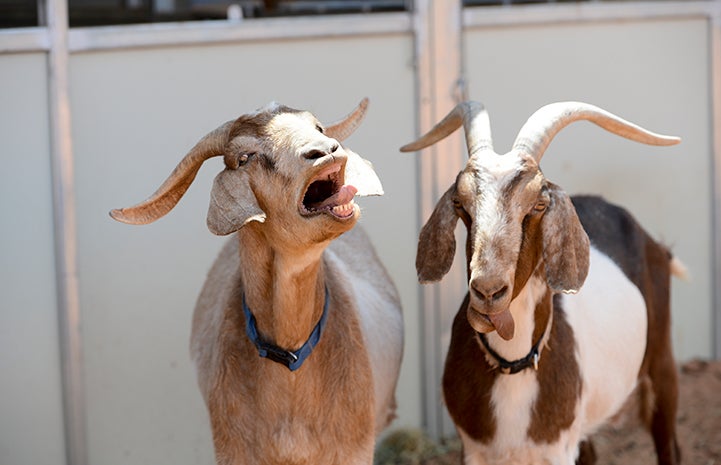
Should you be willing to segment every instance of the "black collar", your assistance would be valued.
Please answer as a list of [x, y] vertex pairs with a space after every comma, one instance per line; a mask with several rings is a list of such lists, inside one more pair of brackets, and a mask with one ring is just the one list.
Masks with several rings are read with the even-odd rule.
[[533, 346], [528, 354], [523, 358], [513, 361], [507, 361], [491, 348], [485, 334], [481, 333], [477, 333], [480, 340], [487, 354], [495, 361], [500, 372], [504, 374], [515, 374], [528, 368], [533, 367], [536, 371], [538, 368], [538, 363], [540, 359], [540, 347], [545, 335], [545, 330], [539, 339]]
[[312, 331], [308, 339], [297, 351], [291, 351], [266, 342], [262, 341], [258, 333], [255, 319], [247, 305], [244, 294], [242, 303], [246, 321], [246, 333], [248, 337], [258, 350], [260, 356], [281, 364], [285, 366], [291, 371], [297, 370], [310, 355], [314, 348], [318, 343], [327, 320], [329, 303], [329, 294], [326, 287], [323, 312], [319, 321]]

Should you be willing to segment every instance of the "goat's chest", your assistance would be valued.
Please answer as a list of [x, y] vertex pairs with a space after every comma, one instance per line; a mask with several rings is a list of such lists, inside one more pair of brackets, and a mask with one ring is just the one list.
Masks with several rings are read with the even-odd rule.
[[557, 296], [554, 300], [554, 318], [548, 345], [542, 353], [538, 372], [529, 370], [513, 375], [503, 375], [490, 370], [462, 311], [455, 319], [444, 376], [444, 398], [464, 444], [465, 461], [466, 465], [547, 463], [558, 464], [574, 464], [578, 443], [619, 410], [635, 387], [645, 350], [647, 326], [645, 302], [641, 293], [612, 261], [591, 248], [591, 270], [584, 286], [578, 294]]
[[[352, 336], [360, 333], [358, 322], [352, 315], [345, 314], [343, 308], [329, 315], [326, 331], [311, 355], [298, 370], [291, 372], [283, 365], [258, 356], [258, 352], [242, 331], [235, 331], [228, 343], [234, 348], [218, 361], [207, 399], [218, 462], [263, 465], [308, 465], [312, 464], [369, 463], [372, 458], [374, 431], [374, 398], [368, 358], [361, 344], [361, 338]], [[243, 328], [236, 322], [232, 328]]]

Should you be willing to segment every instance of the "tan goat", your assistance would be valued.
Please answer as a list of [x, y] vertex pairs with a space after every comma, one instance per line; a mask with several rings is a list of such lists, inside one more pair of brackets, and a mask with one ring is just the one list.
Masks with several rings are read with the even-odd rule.
[[395, 390], [402, 353], [402, 318], [398, 293], [363, 230], [355, 226], [361, 211], [352, 198], [356, 195], [381, 195], [382, 187], [369, 162], [339, 144], [359, 126], [368, 104], [366, 100], [341, 122], [325, 127], [310, 113], [274, 104], [225, 124], [203, 138], [180, 163], [155, 194], [135, 207], [111, 211], [112, 218], [132, 224], [151, 223], [171, 210], [186, 191], [205, 159], [223, 155], [226, 167], [214, 180], [207, 221], [209, 229], [217, 235], [237, 234], [225, 245], [210, 271], [195, 308], [190, 349], [197, 368], [198, 382], [209, 412], [218, 464], [372, 464], [376, 435], [394, 418]]

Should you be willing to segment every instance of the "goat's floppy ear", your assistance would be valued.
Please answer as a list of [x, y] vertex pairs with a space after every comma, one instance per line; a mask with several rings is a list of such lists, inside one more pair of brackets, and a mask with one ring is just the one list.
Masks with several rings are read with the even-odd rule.
[[429, 219], [423, 227], [420, 233], [416, 261], [416, 266], [419, 282], [424, 283], [439, 281], [449, 270], [454, 259], [456, 243], [454, 233], [458, 218], [453, 205], [452, 198], [455, 188], [455, 184], [444, 193], [438, 202]]
[[345, 169], [345, 183], [354, 186], [357, 190], [356, 195], [362, 196], [383, 195], [384, 193], [380, 180], [376, 174], [370, 161], [364, 159], [357, 154], [348, 149], [344, 149], [348, 156]]
[[580, 289], [584, 282], [588, 273], [590, 246], [588, 237], [579, 220], [574, 207], [569, 197], [559, 186], [549, 183], [549, 191], [551, 198], [550, 204], [542, 220], [541, 225], [543, 240], [543, 255], [547, 280], [548, 285], [555, 291], [574, 293]]
[[218, 235], [227, 235], [233, 233], [252, 221], [265, 222], [266, 215], [259, 206], [250, 185], [247, 172], [227, 169], [217, 175], [214, 181], [207, 218], [207, 226], [212, 233]]

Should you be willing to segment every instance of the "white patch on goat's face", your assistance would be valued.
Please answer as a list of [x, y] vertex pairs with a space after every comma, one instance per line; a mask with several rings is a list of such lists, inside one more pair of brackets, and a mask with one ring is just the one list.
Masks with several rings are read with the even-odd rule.
[[473, 245], [473, 254], [470, 265], [472, 273], [478, 270], [485, 272], [496, 272], [488, 269], [500, 260], [498, 253], [501, 249], [489, 246], [498, 238], [506, 236], [509, 218], [503, 208], [502, 187], [517, 170], [515, 163], [500, 163], [506, 159], [496, 156], [488, 166], [475, 160], [470, 160], [466, 169], [459, 177], [457, 183], [457, 190], [458, 200], [471, 219], [471, 238]]
[[574, 295], [562, 295], [563, 306], [566, 310], [567, 320], [573, 329], [578, 348], [578, 363], [582, 370], [582, 401], [583, 433], [590, 432], [618, 411], [637, 384], [637, 378], [646, 348], [647, 332], [647, 316], [645, 302], [639, 290], [610, 258], [591, 246], [589, 275], [580, 291]]
[[[469, 228], [471, 254], [469, 265], [470, 270], [469, 289], [470, 293], [469, 322], [477, 331], [488, 332], [496, 329], [506, 340], [513, 337], [513, 318], [507, 313], [514, 291], [517, 267], [524, 231], [524, 218], [531, 213], [545, 184], [545, 179], [534, 160], [522, 154], [511, 153], [504, 155], [484, 153], [471, 159], [456, 181], [457, 200], [467, 216], [464, 220]], [[524, 284], [529, 275], [524, 273], [520, 286]]]
[[502, 227], [505, 217], [503, 209], [502, 189], [520, 172], [523, 163], [520, 158], [512, 156], [503, 156], [489, 153], [469, 160], [465, 171], [459, 179], [458, 186], [459, 194], [463, 204], [478, 226], [478, 232], [486, 238]]
[[278, 155], [276, 159], [276, 166], [279, 172], [290, 177], [297, 177], [307, 170], [308, 162], [303, 159], [304, 148], [314, 144], [319, 144], [329, 139], [318, 130], [319, 124], [312, 114], [304, 112], [296, 113], [280, 113], [272, 118], [268, 125], [268, 133], [273, 134], [272, 139], [275, 151]]

